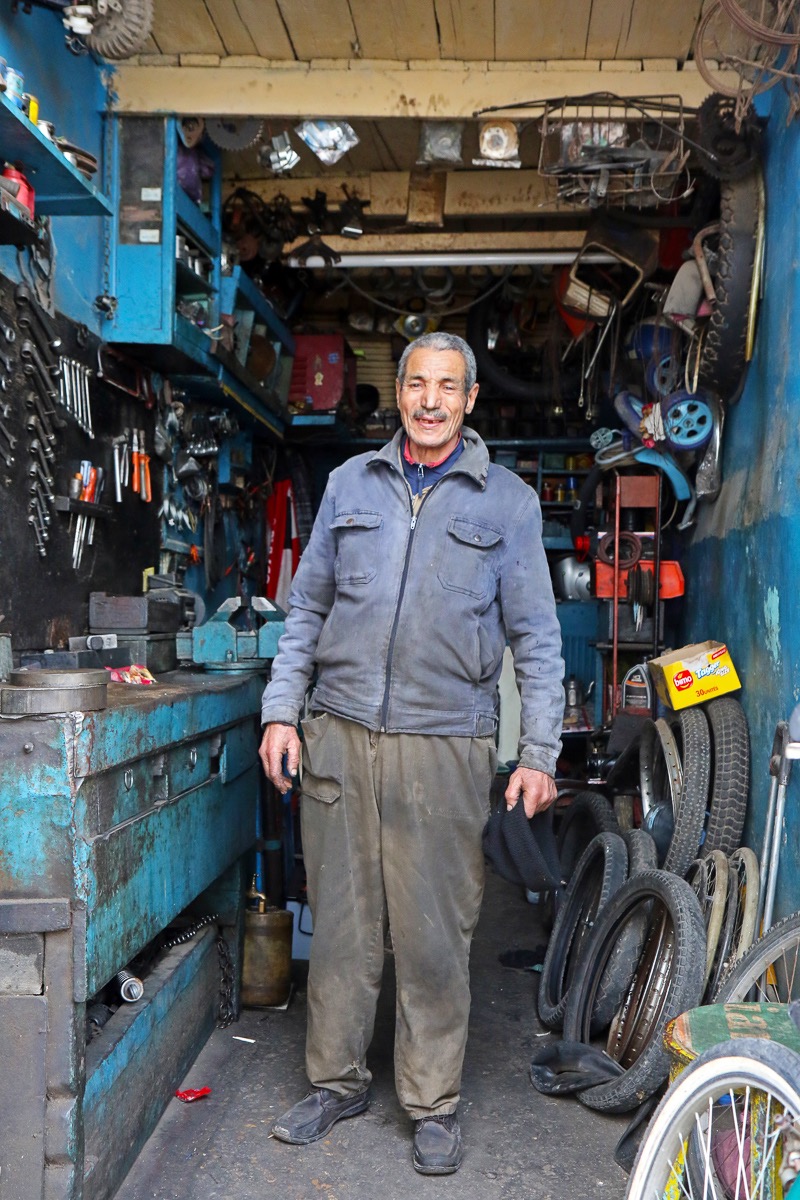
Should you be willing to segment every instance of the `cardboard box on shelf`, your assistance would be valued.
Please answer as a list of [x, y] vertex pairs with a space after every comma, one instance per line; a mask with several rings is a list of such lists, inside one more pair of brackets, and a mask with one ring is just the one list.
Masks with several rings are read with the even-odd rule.
[[726, 645], [716, 641], [706, 641], [698, 644], [689, 645], [650, 660], [648, 664], [653, 681], [660, 699], [674, 711], [701, 703], [739, 689], [741, 684]]

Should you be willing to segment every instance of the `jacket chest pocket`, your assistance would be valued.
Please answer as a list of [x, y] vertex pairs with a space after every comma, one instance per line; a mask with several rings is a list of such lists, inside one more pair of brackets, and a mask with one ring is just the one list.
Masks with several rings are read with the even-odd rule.
[[375, 578], [379, 561], [383, 520], [382, 515], [374, 512], [355, 511], [337, 514], [330, 526], [336, 535], [337, 550], [334, 568], [336, 584], [367, 584]]
[[452, 517], [448, 525], [445, 547], [437, 577], [445, 588], [464, 593], [479, 599], [484, 598], [494, 583], [495, 548], [502, 542], [502, 533], [483, 524], [460, 517]]

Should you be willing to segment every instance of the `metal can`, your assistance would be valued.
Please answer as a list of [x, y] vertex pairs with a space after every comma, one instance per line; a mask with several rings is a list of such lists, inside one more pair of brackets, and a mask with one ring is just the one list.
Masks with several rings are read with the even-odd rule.
[[37, 96], [27, 93], [23, 93], [23, 99], [24, 105], [23, 110], [28, 118], [33, 124], [37, 124], [39, 113], [39, 104]]
[[8, 100], [18, 108], [23, 109], [24, 105], [23, 97], [24, 81], [24, 76], [11, 67], [6, 67], [6, 93]]

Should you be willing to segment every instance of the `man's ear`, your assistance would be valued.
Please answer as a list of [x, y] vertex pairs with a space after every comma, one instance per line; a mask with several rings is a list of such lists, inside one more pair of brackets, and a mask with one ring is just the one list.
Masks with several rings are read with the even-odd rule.
[[470, 414], [474, 407], [477, 397], [479, 389], [479, 384], [475, 383], [468, 394], [466, 407], [465, 410], [465, 415]]

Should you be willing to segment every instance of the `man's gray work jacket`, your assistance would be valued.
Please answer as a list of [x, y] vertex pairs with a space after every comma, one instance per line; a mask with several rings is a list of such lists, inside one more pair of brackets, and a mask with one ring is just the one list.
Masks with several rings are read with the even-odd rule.
[[491, 735], [497, 725], [497, 687], [506, 641], [511, 645], [522, 702], [520, 764], [553, 774], [559, 749], [564, 704], [560, 630], [541, 533], [541, 511], [536, 493], [509, 470], [490, 463], [486, 446], [474, 431], [463, 428], [464, 452], [424, 497], [415, 519], [400, 459], [403, 430], [383, 449], [354, 457], [332, 472], [307, 546], [292, 584], [285, 629], [262, 704], [262, 722], [296, 723], [315, 665], [319, 671], [311, 709], [339, 714], [377, 731], [469, 736]]

